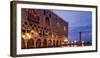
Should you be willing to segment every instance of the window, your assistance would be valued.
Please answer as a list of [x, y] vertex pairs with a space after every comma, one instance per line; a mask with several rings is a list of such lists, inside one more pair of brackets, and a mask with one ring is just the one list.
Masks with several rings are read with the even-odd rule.
[[43, 31], [43, 36], [45, 36], [45, 31]]
[[28, 18], [27, 16], [28, 21], [31, 21], [29, 22], [39, 24], [39, 20], [40, 20], [39, 16], [37, 16], [37, 13], [33, 13], [32, 11], [32, 13], [28, 12]]
[[57, 27], [61, 26], [60, 25], [59, 21], [58, 23], [57, 21]]
[[46, 25], [50, 25], [50, 22], [48, 17], [45, 18], [45, 23]]
[[66, 26], [64, 26], [64, 31], [66, 31]]
[[32, 10], [32, 16], [37, 16], [37, 12], [36, 14], [35, 10]]
[[59, 29], [60, 27], [60, 23], [58, 21], [56, 24], [56, 28]]

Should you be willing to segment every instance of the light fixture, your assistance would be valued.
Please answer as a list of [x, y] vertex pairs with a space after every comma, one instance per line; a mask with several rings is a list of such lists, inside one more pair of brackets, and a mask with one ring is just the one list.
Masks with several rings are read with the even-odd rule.
[[30, 39], [31, 37], [32, 36], [28, 33], [26, 33], [27, 39]]
[[22, 35], [22, 37], [24, 40], [26, 36], [24, 35]]
[[81, 42], [84, 43], [84, 41]]
[[74, 44], [75, 43], [78, 41], [74, 40]]
[[64, 42], [67, 42], [69, 40], [65, 39], [64, 38]]

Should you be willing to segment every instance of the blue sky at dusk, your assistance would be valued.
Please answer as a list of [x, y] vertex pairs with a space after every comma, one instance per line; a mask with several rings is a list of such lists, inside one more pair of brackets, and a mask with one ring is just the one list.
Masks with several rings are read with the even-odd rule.
[[83, 41], [87, 41], [91, 42], [92, 40], [92, 12], [90, 11], [81, 11], [67, 10], [50, 10], [53, 12], [67, 22], [68, 22], [68, 39], [70, 42], [76, 40], [78, 41], [79, 39], [79, 32], [82, 32], [82, 39]]

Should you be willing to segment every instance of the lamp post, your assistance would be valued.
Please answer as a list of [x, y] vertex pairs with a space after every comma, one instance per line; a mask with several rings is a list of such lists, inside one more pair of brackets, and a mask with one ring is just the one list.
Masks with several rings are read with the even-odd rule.
[[78, 46], [77, 45], [77, 41], [75, 39], [74, 41], [74, 47]]
[[71, 47], [75, 46], [73, 44], [73, 40], [71, 43]]

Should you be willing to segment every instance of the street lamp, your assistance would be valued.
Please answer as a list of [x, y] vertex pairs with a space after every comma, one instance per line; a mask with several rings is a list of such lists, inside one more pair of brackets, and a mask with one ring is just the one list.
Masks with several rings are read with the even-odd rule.
[[75, 39], [74, 41], [74, 47], [78, 46], [77, 45], [77, 41]]
[[71, 47], [73, 47], [73, 40], [71, 43]]
[[74, 40], [74, 44], [75, 43], [78, 41]]

